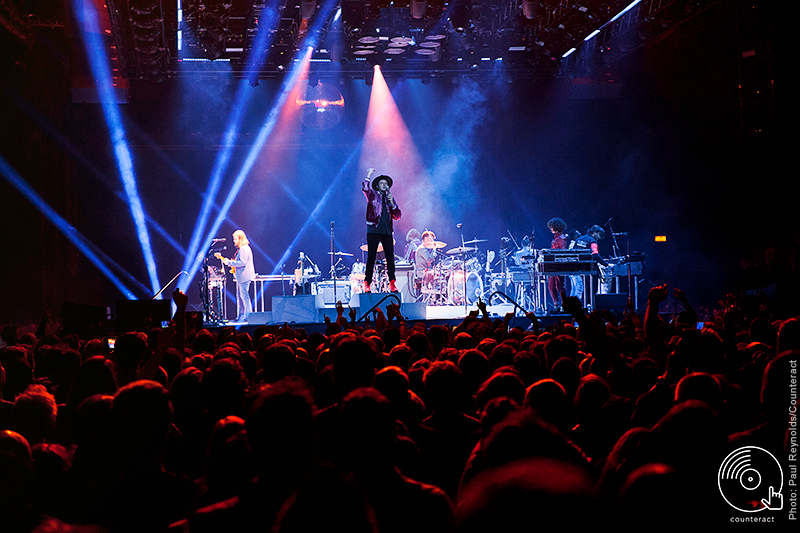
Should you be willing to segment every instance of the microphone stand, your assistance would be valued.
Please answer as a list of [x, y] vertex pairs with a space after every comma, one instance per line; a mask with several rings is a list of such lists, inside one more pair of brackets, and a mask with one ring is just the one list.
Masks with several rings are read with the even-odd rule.
[[612, 238], [612, 245], [613, 249], [614, 257], [618, 257], [619, 255], [619, 248], [616, 239], [616, 235], [618, 235], [613, 232], [613, 218], [609, 220], [608, 225]]
[[335, 239], [334, 222], [336, 221], [331, 221], [330, 225], [331, 243], [331, 274], [333, 281], [333, 288], [334, 302], [338, 301], [337, 300], [337, 289], [335, 267]]

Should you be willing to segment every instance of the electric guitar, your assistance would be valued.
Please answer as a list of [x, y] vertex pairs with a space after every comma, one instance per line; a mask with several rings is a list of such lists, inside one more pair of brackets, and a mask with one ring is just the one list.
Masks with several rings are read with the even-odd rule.
[[[220, 253], [216, 253], [215, 252], [214, 257], [222, 261], [224, 265], [228, 259], [224, 258]], [[230, 267], [230, 270], [229, 270], [231, 274], [235, 274], [236, 268], [237, 267]]]

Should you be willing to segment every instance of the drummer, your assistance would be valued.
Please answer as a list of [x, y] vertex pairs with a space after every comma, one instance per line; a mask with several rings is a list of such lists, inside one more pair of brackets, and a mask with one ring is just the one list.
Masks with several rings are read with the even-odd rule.
[[417, 248], [415, 254], [415, 274], [418, 280], [422, 278], [426, 269], [432, 269], [435, 263], [437, 244], [435, 240], [436, 235], [431, 230], [427, 230], [421, 234], [422, 242]]

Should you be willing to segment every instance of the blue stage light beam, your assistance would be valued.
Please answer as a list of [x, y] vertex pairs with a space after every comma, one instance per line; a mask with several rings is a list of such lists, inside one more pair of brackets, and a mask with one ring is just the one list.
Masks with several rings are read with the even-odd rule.
[[[327, 0], [308, 33], [300, 50], [305, 50], [303, 57], [293, 68], [290, 75], [284, 82], [282, 90], [261, 128], [243, 165], [236, 177], [215, 221], [203, 241], [205, 245], [209, 243], [227, 216], [227, 213], [256, 161], [260, 152], [273, 130], [278, 121], [281, 111], [303, 75], [307, 75], [311, 55], [316, 47], [321, 29], [332, 12], [333, 8], [338, 6], [338, 0]], [[188, 284], [198, 270], [203, 258], [198, 249], [190, 268], [186, 269], [189, 273], [186, 283]]]
[[[207, 189], [203, 197], [203, 201], [184, 261], [183, 269], [188, 271], [200, 248], [202, 236], [211, 214], [212, 207], [215, 202], [240, 131], [241, 125], [253, 94], [253, 90], [249, 87], [250, 81], [244, 77], [239, 83], [231, 112], [222, 141], [222, 148], [218, 154], [211, 172]], [[272, 0], [270, 5], [262, 11], [255, 43], [247, 61], [248, 71], [257, 71], [265, 58], [275, 34], [271, 30], [279, 21], [278, 0]], [[188, 286], [191, 281], [191, 277], [184, 283]]]
[[75, 228], [65, 220], [42, 199], [13, 168], [4, 158], [0, 155], [0, 171], [9, 183], [13, 186], [38, 210], [100, 270], [127, 299], [136, 299], [135, 295], [111, 270], [98, 256], [93, 249], [95, 247]]
[[[295, 205], [300, 213], [308, 213], [308, 209], [307, 209], [305, 204], [301, 201], [290, 187], [284, 183], [282, 183], [281, 186], [284, 191], [289, 198]], [[330, 232], [330, 228], [325, 226], [320, 222], [315, 222], [316, 226], [320, 232], [324, 236], [328, 236]]]
[[[309, 46], [301, 63], [292, 71], [291, 75], [284, 83], [283, 88], [276, 102], [273, 106], [265, 122], [260, 129], [251, 149], [234, 181], [226, 199], [223, 203], [217, 216], [203, 242], [209, 243], [224, 221], [230, 208], [249, 174], [259, 155], [262, 148], [278, 121], [281, 111], [300, 79], [302, 70], [304, 72], [313, 49]], [[186, 269], [189, 273], [188, 280], [192, 279], [199, 268], [203, 258], [203, 253], [197, 253], [190, 268]]]
[[291, 255], [293, 255], [298, 243], [303, 237], [311, 225], [315, 223], [322, 210], [328, 203], [334, 190], [338, 190], [343, 185], [342, 182], [345, 176], [351, 176], [352, 174], [350, 167], [354, 164], [355, 157], [359, 154], [363, 140], [351, 153], [337, 175], [328, 187], [323, 195], [290, 245], [285, 251], [272, 274], [276, 274], [279, 266], [285, 263]]
[[100, 96], [101, 104], [113, 146], [116, 162], [125, 193], [127, 203], [134, 222], [152, 288], [154, 295], [161, 289], [146, 222], [144, 209], [138, 193], [131, 153], [127, 141], [123, 121], [114, 99], [109, 64], [105, 53], [95, 9], [91, 0], [77, 0], [72, 3], [82, 36], [91, 68]]
[[[92, 176], [108, 188], [113, 190], [113, 181], [109, 178], [82, 152], [78, 149], [55, 127], [32, 106], [0, 81], [0, 88], [33, 120], [52, 138], [57, 142], [81, 164], [87, 169]], [[145, 221], [171, 246], [181, 255], [185, 255], [186, 251], [155, 219], [145, 212]], [[125, 202], [124, 192], [114, 191], [115, 196]]]

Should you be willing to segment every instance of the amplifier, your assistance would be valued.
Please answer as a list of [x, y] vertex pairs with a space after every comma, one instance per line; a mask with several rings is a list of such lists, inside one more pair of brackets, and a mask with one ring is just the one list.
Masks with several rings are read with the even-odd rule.
[[345, 307], [349, 304], [351, 297], [351, 284], [347, 281], [341, 281], [337, 280], [336, 285], [336, 293], [334, 296], [334, 289], [333, 280], [328, 281], [318, 282], [314, 284], [314, 290], [312, 290], [316, 295], [316, 303], [318, 307], [330, 305], [335, 305], [337, 301], [341, 301]]

